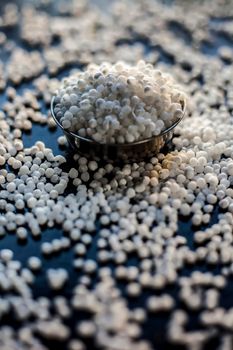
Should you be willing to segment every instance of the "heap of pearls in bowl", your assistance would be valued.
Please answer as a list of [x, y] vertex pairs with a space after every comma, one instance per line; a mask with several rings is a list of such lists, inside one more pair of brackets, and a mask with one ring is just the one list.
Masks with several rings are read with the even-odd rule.
[[131, 143], [147, 139], [159, 135], [183, 116], [183, 107], [185, 100], [185, 95], [174, 82], [171, 76], [155, 69], [152, 64], [148, 64], [140, 60], [136, 66], [131, 66], [123, 62], [117, 62], [116, 64], [104, 63], [100, 65], [90, 64], [85, 71], [79, 71], [70, 77], [63, 80], [61, 87], [56, 93], [54, 104], [54, 112], [56, 117], [64, 129], [81, 137], [93, 140], [99, 143], [114, 144], [120, 144]]

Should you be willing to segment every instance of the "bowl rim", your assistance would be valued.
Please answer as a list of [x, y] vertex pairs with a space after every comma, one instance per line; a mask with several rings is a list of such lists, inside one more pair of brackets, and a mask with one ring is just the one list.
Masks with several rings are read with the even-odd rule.
[[51, 114], [56, 124], [62, 129], [64, 133], [69, 135], [77, 139], [82, 141], [87, 142], [90, 144], [101, 146], [120, 147], [126, 148], [132, 146], [141, 144], [146, 143], [153, 140], [161, 138], [163, 136], [168, 133], [172, 130], [181, 122], [184, 117], [186, 110], [186, 101], [185, 99], [180, 101], [182, 108], [183, 112], [181, 117], [178, 119], [170, 126], [166, 129], [162, 131], [159, 135], [155, 135], [149, 138], [148, 138], [130, 143], [123, 143], [125, 144], [117, 143], [104, 143], [98, 142], [92, 139], [80, 136], [71, 131], [64, 129], [64, 128], [59, 121], [55, 115], [54, 110], [54, 103], [56, 95], [53, 95], [53, 96], [51, 100], [50, 108]]

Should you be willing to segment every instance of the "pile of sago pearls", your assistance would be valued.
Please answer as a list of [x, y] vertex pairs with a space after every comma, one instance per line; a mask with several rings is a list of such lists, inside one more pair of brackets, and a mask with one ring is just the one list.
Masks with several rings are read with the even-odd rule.
[[[7, 3], [6, 8], [0, 15], [0, 43], [3, 54], [0, 59], [0, 87], [3, 91], [1, 98], [0, 127], [0, 350], [53, 350], [59, 347], [70, 350], [106, 349], [111, 350], [157, 350], [180, 347], [190, 350], [232, 350], [233, 336], [232, 281], [233, 273], [233, 125], [232, 121], [233, 99], [233, 65], [224, 62], [232, 56], [223, 47], [212, 57], [204, 51], [206, 43], [219, 44], [219, 36], [226, 34], [228, 40], [232, 37], [232, 2], [227, 8], [223, 0], [200, 3], [186, 1], [172, 7], [153, 0], [133, 0], [129, 12], [127, 0], [117, 0], [107, 16], [83, 0], [52, 3], [58, 7], [55, 17], [44, 11], [47, 1], [38, 0], [36, 7], [42, 5], [42, 10], [21, 4], [19, 10], [16, 5]], [[188, 97], [187, 115], [177, 128], [173, 152], [161, 153], [151, 159], [122, 166], [103, 164], [79, 156], [69, 159], [63, 151], [57, 149], [56, 136], [62, 146], [66, 141], [58, 129], [51, 134], [47, 127], [54, 128], [54, 121], [47, 113], [52, 96], [60, 86], [60, 77], [50, 76], [57, 73], [68, 75], [70, 69], [65, 65], [79, 62], [85, 66], [91, 62], [117, 62], [120, 58], [134, 66], [141, 58], [151, 62], [160, 70], [169, 73], [186, 88]], [[3, 32], [9, 28], [18, 34], [19, 42]], [[179, 31], [175, 36], [173, 28], [178, 25]]]
[[120, 61], [113, 65], [109, 63], [104, 63], [99, 66], [93, 64], [89, 65], [84, 72], [79, 72], [72, 76], [63, 80], [63, 84], [57, 92], [54, 105], [54, 113], [65, 130], [73, 132], [82, 137], [92, 139], [97, 142], [104, 143], [116, 143], [120, 144], [131, 143], [142, 140], [147, 139], [160, 134], [183, 116], [185, 99], [184, 95], [174, 83], [172, 78], [167, 74], [163, 74], [160, 70], [156, 70], [152, 64], [147, 64], [141, 60], [137, 65], [133, 66]]

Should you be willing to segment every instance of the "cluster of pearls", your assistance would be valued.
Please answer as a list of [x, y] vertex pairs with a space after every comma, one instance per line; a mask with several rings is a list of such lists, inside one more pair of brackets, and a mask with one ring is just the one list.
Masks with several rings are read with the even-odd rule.
[[131, 66], [123, 62], [117, 62], [114, 66], [108, 63], [104, 63], [99, 66], [93, 64], [89, 65], [86, 71], [77, 73], [69, 78], [63, 80], [63, 84], [56, 94], [54, 109], [55, 114], [64, 128], [69, 131], [76, 133], [80, 136], [92, 139], [97, 142], [104, 143], [130, 143], [149, 138], [160, 134], [160, 133], [182, 117], [184, 104], [184, 95], [174, 83], [171, 77], [154, 68], [151, 64], [147, 64], [143, 61], [139, 61], [136, 66]]
[[9, 80], [15, 84], [19, 84], [20, 83], [25, 79], [27, 80], [32, 78], [36, 76], [42, 72], [45, 66], [41, 54], [37, 51], [33, 51], [29, 53], [26, 51], [20, 48], [16, 48], [13, 52], [8, 65], [8, 70], [7, 72]]

